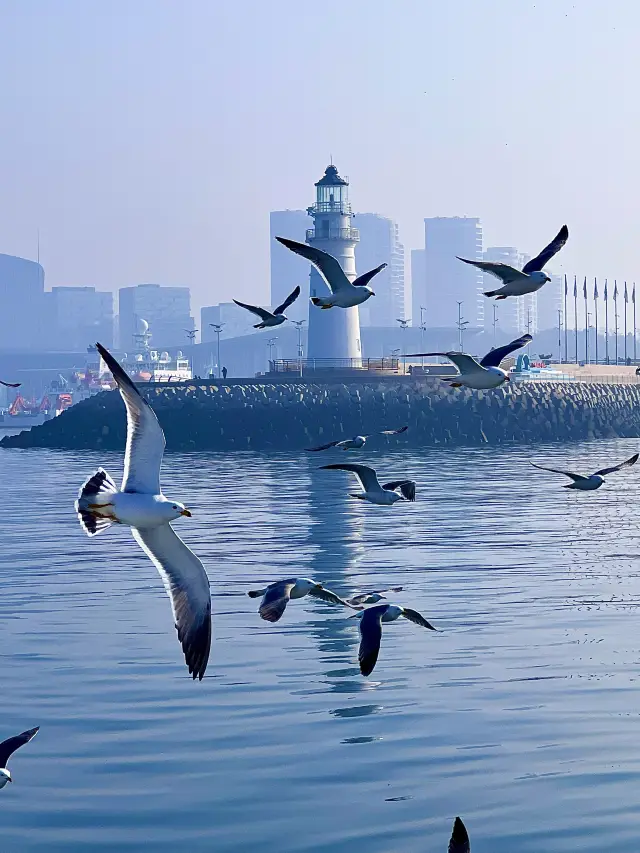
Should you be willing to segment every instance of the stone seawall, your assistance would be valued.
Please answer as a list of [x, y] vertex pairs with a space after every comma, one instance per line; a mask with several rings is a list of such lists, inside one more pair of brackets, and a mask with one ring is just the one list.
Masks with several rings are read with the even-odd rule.
[[[299, 383], [284, 384], [218, 385], [201, 382], [179, 387], [146, 387], [143, 392], [154, 408], [163, 427], [169, 450], [241, 450], [296, 449], [364, 432], [409, 425], [410, 430], [396, 441], [413, 446], [578, 440], [594, 438], [640, 436], [640, 387], [636, 385], [615, 385], [572, 383], [515, 383], [492, 391], [480, 392], [415, 381], [411, 383], [321, 384]], [[70, 449], [123, 449], [126, 430], [124, 407], [118, 392], [104, 392], [70, 408], [60, 416], [19, 435], [6, 437], [0, 443], [2, 447], [40, 447]]]

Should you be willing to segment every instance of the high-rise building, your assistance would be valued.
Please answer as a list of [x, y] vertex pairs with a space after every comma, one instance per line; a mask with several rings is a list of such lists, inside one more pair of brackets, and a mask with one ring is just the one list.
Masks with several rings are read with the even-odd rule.
[[244, 309], [232, 303], [221, 303], [216, 305], [203, 307], [201, 311], [200, 339], [203, 344], [216, 340], [216, 333], [212, 327], [212, 324], [224, 326], [220, 335], [225, 339], [241, 336], [254, 332], [253, 325], [260, 322], [259, 318], [253, 315]]
[[411, 272], [412, 310], [412, 325], [419, 328], [425, 316], [425, 307], [424, 303], [426, 274], [425, 261], [425, 249], [413, 249], [410, 254]]
[[408, 307], [405, 303], [405, 271], [404, 246], [400, 243], [397, 224], [389, 219], [373, 213], [359, 213], [354, 216], [360, 237], [355, 249], [356, 265], [361, 274], [386, 262], [388, 266], [376, 275], [370, 284], [376, 295], [359, 306], [360, 326], [396, 326], [398, 318], [405, 319]]
[[278, 242], [274, 237], [279, 236], [304, 243], [307, 231], [313, 224], [307, 210], [285, 210], [270, 212], [270, 293], [271, 307], [275, 308], [282, 303], [298, 284], [301, 288], [300, 296], [287, 311], [287, 317], [293, 320], [307, 320], [309, 300], [309, 266], [307, 261]]
[[43, 342], [49, 349], [70, 351], [77, 350], [84, 351], [88, 346], [99, 342], [108, 347], [113, 346], [114, 332], [113, 293], [97, 291], [94, 287], [54, 287], [51, 291], [44, 294], [45, 316], [43, 327]]
[[133, 337], [136, 333], [138, 319], [147, 320], [152, 338], [152, 345], [156, 350], [172, 346], [184, 345], [188, 343], [187, 330], [193, 330], [195, 325], [190, 313], [190, 289], [185, 287], [171, 287], [154, 284], [142, 284], [119, 289], [119, 347], [125, 351], [133, 346]]
[[424, 320], [429, 328], [455, 327], [458, 317], [458, 303], [462, 303], [461, 308], [462, 316], [475, 328], [484, 329], [484, 319], [485, 299], [482, 294], [483, 275], [480, 270], [459, 260], [458, 257], [474, 260], [482, 260], [482, 227], [479, 218], [457, 217], [425, 218], [425, 247], [424, 280], [412, 282], [414, 305], [425, 307]]
[[29, 260], [0, 253], [0, 349], [32, 349], [41, 347], [42, 325], [44, 314], [44, 270], [40, 264]]

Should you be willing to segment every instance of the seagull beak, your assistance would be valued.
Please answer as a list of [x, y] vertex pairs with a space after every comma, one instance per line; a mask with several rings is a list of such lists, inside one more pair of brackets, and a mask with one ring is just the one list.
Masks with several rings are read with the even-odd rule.
[[186, 508], [182, 510], [180, 514], [181, 516], [192, 517], [192, 513], [187, 509]]
[[7, 781], [10, 783], [14, 782], [13, 781], [13, 778], [11, 777], [9, 777]]
[[509, 382], [510, 381], [510, 377], [508, 376], [506, 376], [505, 379], [505, 381]]

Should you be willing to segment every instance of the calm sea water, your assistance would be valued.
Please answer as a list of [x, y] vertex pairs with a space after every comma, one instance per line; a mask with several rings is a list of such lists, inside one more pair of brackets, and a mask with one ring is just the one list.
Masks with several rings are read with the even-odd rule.
[[[599, 492], [579, 495], [560, 487], [565, 479], [533, 470], [527, 459], [569, 462], [586, 471], [632, 454], [639, 442], [614, 441], [562, 447], [466, 449], [360, 454], [389, 479], [411, 474], [418, 482], [418, 502], [385, 509], [347, 498], [349, 475], [316, 470], [336, 457], [250, 454], [168, 455], [163, 471], [165, 492], [186, 502], [195, 514], [175, 526], [204, 561], [212, 584], [215, 640], [207, 676], [201, 684], [190, 681], [172, 625], [169, 604], [156, 571], [123, 528], [88, 540], [72, 512], [77, 487], [100, 464], [119, 476], [121, 455], [0, 450], [0, 479], [4, 493], [0, 515], [1, 737], [40, 724], [38, 737], [12, 758], [13, 785], [0, 792], [1, 849], [13, 853], [101, 851], [315, 853], [445, 853], [453, 817], [460, 813], [470, 830], [474, 853], [632, 850], [640, 847], [640, 571], [638, 521], [640, 470], [613, 475]], [[375, 585], [405, 585], [395, 600], [417, 609], [443, 630], [435, 636], [404, 620], [385, 626], [381, 656], [371, 679], [357, 671], [357, 623], [342, 609], [307, 599], [292, 604], [275, 627], [260, 620], [246, 590], [265, 581], [297, 574], [314, 577], [342, 594]]]

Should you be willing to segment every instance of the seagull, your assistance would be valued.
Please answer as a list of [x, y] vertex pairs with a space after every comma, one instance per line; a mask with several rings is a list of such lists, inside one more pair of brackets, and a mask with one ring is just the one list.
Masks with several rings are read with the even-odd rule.
[[297, 299], [300, 294], [300, 285], [296, 287], [283, 303], [272, 312], [257, 306], [246, 304], [234, 299], [233, 302], [237, 305], [246, 309], [261, 318], [261, 322], [254, 325], [254, 328], [260, 329], [274, 327], [283, 323], [288, 319], [283, 312]]
[[460, 817], [456, 817], [454, 823], [451, 837], [448, 849], [448, 853], [470, 853], [470, 842], [467, 830], [463, 822]]
[[39, 730], [39, 727], [35, 727], [0, 743], [0, 790], [8, 783], [13, 781], [11, 774], [6, 765], [11, 755], [18, 749], [26, 744], [33, 739]]
[[291, 578], [274, 582], [261, 589], [252, 590], [247, 593], [249, 597], [254, 598], [262, 596], [263, 598], [258, 611], [262, 619], [274, 623], [278, 621], [282, 616], [289, 600], [301, 598], [307, 595], [333, 603], [351, 607], [358, 607], [350, 604], [331, 591], [324, 588], [322, 584], [308, 578]]
[[604, 476], [618, 471], [625, 467], [633, 466], [638, 460], [640, 454], [636, 453], [628, 459], [618, 465], [601, 469], [590, 475], [585, 476], [562, 470], [542, 466], [535, 463], [531, 462], [533, 466], [541, 470], [562, 474], [571, 478], [573, 482], [565, 485], [566, 488], [586, 491], [597, 490], [604, 482]]
[[323, 451], [335, 447], [345, 451], [362, 448], [371, 435], [385, 435], [387, 436], [401, 434], [408, 430], [408, 426], [404, 426], [398, 429], [384, 430], [378, 433], [362, 435], [358, 435], [348, 439], [332, 441], [326, 444], [310, 448], [304, 449], [310, 452]]
[[397, 587], [394, 587], [355, 594], [346, 599], [347, 603], [353, 606], [375, 604], [384, 598], [384, 594], [390, 592], [398, 593], [404, 589], [401, 585]]
[[415, 482], [407, 479], [389, 482], [381, 486], [378, 480], [376, 472], [373, 468], [361, 464], [345, 463], [321, 466], [320, 470], [340, 470], [352, 472], [357, 476], [364, 490], [364, 493], [350, 493], [350, 496], [376, 504], [383, 505], [392, 505], [396, 502], [404, 500], [414, 502], [415, 498], [416, 486]]
[[563, 247], [567, 241], [569, 234], [567, 226], [563, 225], [553, 241], [541, 251], [539, 255], [528, 262], [521, 271], [505, 263], [485, 261], [474, 261], [458, 257], [462, 261], [493, 275], [502, 281], [503, 286], [493, 291], [485, 292], [484, 296], [491, 297], [495, 296], [497, 300], [504, 299], [510, 296], [520, 296], [538, 291], [545, 283], [551, 280], [549, 276], [543, 272], [543, 268]]
[[353, 617], [360, 619], [359, 630], [360, 628], [361, 641], [358, 654], [361, 673], [365, 676], [370, 675], [376, 664], [379, 655], [382, 632], [382, 623], [394, 621], [403, 616], [416, 624], [433, 631], [437, 630], [417, 611], [397, 605], [389, 604], [380, 604], [365, 609]]
[[1, 380], [0, 381], [0, 385], [10, 388], [17, 388], [21, 386], [21, 383], [11, 383]]
[[191, 517], [191, 513], [182, 503], [163, 496], [160, 484], [160, 470], [165, 443], [164, 435], [153, 410], [115, 358], [98, 343], [96, 347], [116, 381], [127, 411], [127, 435], [124, 475], [120, 491], [106, 471], [101, 468], [81, 486], [75, 507], [82, 527], [90, 537], [106, 530], [113, 522], [131, 526], [133, 536], [158, 569], [170, 599], [176, 628], [190, 675], [201, 680], [205, 673], [211, 645], [211, 602], [208, 578], [200, 560], [175, 533], [169, 522], [182, 516]]
[[351, 282], [343, 270], [338, 260], [328, 253], [315, 247], [280, 237], [275, 237], [279, 242], [294, 252], [308, 259], [317, 267], [331, 290], [331, 295], [323, 297], [311, 296], [311, 301], [314, 305], [323, 309], [328, 309], [334, 307], [347, 308], [359, 305], [376, 294], [367, 285], [374, 276], [387, 266], [386, 262], [361, 275]]
[[493, 349], [479, 361], [467, 354], [454, 351], [411, 354], [406, 357], [413, 358], [427, 356], [441, 356], [449, 358], [458, 368], [459, 374], [453, 377], [440, 377], [444, 380], [450, 382], [450, 386], [455, 388], [465, 386], [474, 389], [492, 389], [510, 380], [507, 372], [499, 367], [502, 360], [508, 355], [514, 351], [529, 344], [533, 339], [530, 334], [526, 334], [504, 346]]

